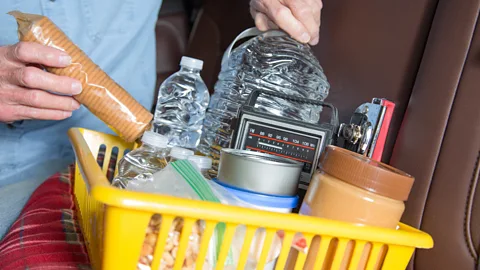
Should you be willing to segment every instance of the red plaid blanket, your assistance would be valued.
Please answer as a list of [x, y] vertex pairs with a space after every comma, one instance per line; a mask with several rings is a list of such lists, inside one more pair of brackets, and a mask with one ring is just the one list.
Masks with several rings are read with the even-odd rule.
[[74, 174], [74, 167], [70, 166], [65, 172], [55, 174], [46, 181], [33, 193], [16, 222], [11, 227], [9, 232], [0, 243], [0, 269], [7, 269], [11, 270], [20, 269], [91, 269], [86, 249], [75, 214], [74, 199], [72, 193], [72, 186]]

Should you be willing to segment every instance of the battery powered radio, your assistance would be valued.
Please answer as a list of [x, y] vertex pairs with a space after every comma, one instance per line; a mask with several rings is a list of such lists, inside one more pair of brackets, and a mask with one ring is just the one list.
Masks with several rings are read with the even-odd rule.
[[[339, 126], [338, 113], [337, 109], [331, 104], [319, 101], [302, 98], [266, 91], [254, 90], [240, 110], [237, 119], [236, 128], [232, 142], [233, 148], [261, 152], [302, 162], [304, 163], [300, 179], [299, 189], [307, 190], [311, 177], [317, 166], [319, 157], [326, 145], [333, 144]], [[316, 124], [308, 123], [266, 113], [255, 107], [257, 100], [260, 95], [275, 97], [290, 101], [299, 105], [306, 104], [330, 109], [330, 120], [321, 122]]]

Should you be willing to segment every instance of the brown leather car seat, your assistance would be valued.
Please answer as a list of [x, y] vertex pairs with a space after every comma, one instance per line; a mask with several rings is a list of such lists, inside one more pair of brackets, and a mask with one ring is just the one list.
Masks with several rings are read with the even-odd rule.
[[418, 179], [409, 201], [404, 220], [410, 224], [420, 227], [431, 234], [435, 241], [435, 249], [417, 252], [414, 265], [420, 269], [473, 269], [478, 266], [478, 253], [480, 245], [480, 199], [477, 195], [479, 177], [480, 137], [480, 107], [478, 103], [480, 99], [480, 34], [477, 30], [480, 1], [439, 1], [435, 13], [422, 59], [410, 97], [408, 107], [396, 142], [391, 161], [395, 166], [406, 169]]
[[188, 14], [182, 2], [177, 0], [164, 0], [156, 24], [155, 33], [156, 31], [156, 53], [157, 61], [156, 70], [157, 76], [154, 100], [155, 100], [153, 109], [155, 107], [158, 91], [160, 84], [169, 76], [178, 70], [181, 57], [183, 56], [186, 50], [190, 31], [190, 26], [188, 20]]
[[[436, 246], [431, 250], [417, 252], [409, 268], [424, 269], [474, 269], [477, 264], [480, 241], [480, 200], [476, 194], [479, 177], [480, 137], [480, 33], [475, 32], [479, 11], [479, 1], [415, 0], [380, 1], [324, 0], [320, 44], [313, 48], [322, 65], [331, 84], [331, 92], [327, 100], [337, 106], [343, 121], [347, 121], [356, 107], [374, 97], [383, 97], [394, 101], [397, 106], [393, 117], [383, 160], [416, 176], [416, 181], [402, 221], [431, 233]], [[212, 92], [223, 52], [236, 35], [253, 24], [248, 11], [248, 0], [206, 0], [203, 8], [198, 17], [188, 44], [187, 54], [206, 61], [202, 76]]]

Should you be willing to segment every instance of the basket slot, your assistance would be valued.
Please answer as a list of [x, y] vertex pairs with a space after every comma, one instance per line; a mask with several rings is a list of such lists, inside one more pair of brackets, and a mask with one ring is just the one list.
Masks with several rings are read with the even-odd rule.
[[257, 229], [257, 228], [251, 226], [247, 226], [245, 231], [245, 235], [243, 244], [238, 264], [237, 269], [245, 269], [245, 268], [249, 254], [250, 248]]
[[284, 234], [281, 251], [279, 256], [277, 260], [276, 268], [274, 269], [278, 270], [282, 270], [285, 269], [285, 264], [287, 263], [287, 259], [290, 251], [291, 250], [291, 246], [295, 232], [287, 231], [285, 231]]
[[119, 162], [118, 154], [119, 156], [119, 148], [115, 146], [109, 151], [110, 155], [110, 156], [108, 159], [108, 165], [106, 168], [106, 176], [109, 183], [112, 183], [117, 167], [117, 163]]
[[384, 244], [380, 243], [374, 243], [372, 248], [371, 249], [370, 254], [366, 268], [366, 270], [376, 270], [381, 268], [384, 259], [386, 254], [386, 249]]
[[364, 269], [368, 258], [367, 242], [357, 240], [355, 243], [353, 250], [351, 261], [349, 268], [349, 270], [351, 270]]
[[[295, 266], [295, 270], [300, 270], [304, 269], [305, 262], [308, 255], [302, 252], [298, 252], [298, 257], [297, 255]], [[304, 238], [306, 241], [306, 245], [309, 246], [311, 245], [312, 239], [314, 235], [310, 234], [303, 234]]]
[[106, 151], [106, 146], [105, 144], [101, 144], [99, 147], [98, 153], [97, 156], [97, 162], [101, 169], [102, 167], [103, 169], [105, 159], [104, 158], [103, 159], [104, 155], [100, 153], [105, 153]]
[[[205, 229], [204, 230], [202, 236], [201, 242], [200, 249], [196, 263], [196, 270], [202, 270], [204, 265], [207, 254], [210, 241], [216, 226], [216, 222], [212, 221], [206, 221]], [[159, 269], [157, 268], [152, 268], [155, 269]]]
[[263, 246], [259, 261], [258, 262], [257, 268], [259, 269], [263, 269], [267, 260], [267, 256], [268, 256], [273, 243], [274, 237], [276, 234], [276, 230], [271, 229], [267, 229], [266, 232], [265, 238], [263, 242]]
[[128, 148], [124, 149], [124, 150], [119, 152], [118, 156], [118, 160], [120, 160], [122, 158], [124, 158], [122, 157], [126, 155], [132, 150]]
[[347, 269], [348, 264], [349, 264], [354, 246], [354, 242], [349, 240], [350, 239], [339, 239], [338, 242], [337, 247], [335, 251], [331, 269]]
[[163, 215], [161, 218], [161, 224], [159, 233], [155, 247], [154, 255], [151, 269], [159, 269], [160, 264], [164, 251], [168, 236], [171, 227], [174, 219], [174, 217], [172, 216]]
[[[196, 220], [192, 219], [189, 219], [185, 218], [180, 241], [179, 248], [177, 252], [177, 255], [175, 259], [174, 269], [176, 270], [180, 270], [181, 269], [185, 259], [189, 260], [187, 259], [189, 258], [185, 258], [187, 249], [189, 245], [189, 241], [191, 232], [192, 232], [192, 228]], [[192, 265], [195, 262], [191, 261]]]
[[328, 269], [329, 265], [328, 266], [329, 262], [328, 258], [331, 251], [333, 245], [330, 245], [335, 243], [334, 238], [327, 236], [316, 236], [312, 242], [312, 244], [310, 248], [310, 251], [315, 249], [314, 247], [316, 246], [318, 251], [317, 254], [309, 254], [309, 256], [315, 256], [315, 260], [314, 269], [324, 269], [324, 268]]
[[217, 262], [216, 267], [217, 270], [220, 270], [224, 269], [225, 262], [231, 246], [231, 243], [235, 234], [236, 224], [227, 223], [225, 232], [223, 238], [220, 251]]
[[[95, 156], [97, 161], [102, 171], [107, 178], [113, 178], [118, 162], [124, 155], [127, 152], [132, 148], [133, 144], [119, 141], [116, 136], [103, 134], [98, 132], [87, 130], [81, 130], [84, 139], [88, 146], [94, 158]], [[112, 151], [114, 153], [112, 156]], [[112, 161], [113, 156], [114, 158]]]

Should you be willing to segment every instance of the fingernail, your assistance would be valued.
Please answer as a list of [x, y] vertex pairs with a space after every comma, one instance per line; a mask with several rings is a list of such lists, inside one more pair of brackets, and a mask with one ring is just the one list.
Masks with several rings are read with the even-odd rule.
[[64, 111], [63, 113], [63, 117], [67, 118], [72, 116], [72, 112], [70, 112]]
[[310, 41], [310, 45], [315, 46], [313, 45], [317, 45], [319, 41], [319, 37], [315, 37], [314, 39]]
[[72, 94], [76, 95], [81, 93], [82, 91], [82, 84], [80, 82], [76, 81], [72, 83]]
[[80, 105], [76, 100], [72, 99], [71, 103], [72, 102], [71, 106], [72, 110], [78, 110], [80, 107]]
[[300, 41], [304, 43], [308, 43], [310, 40], [310, 35], [307, 33], [303, 33], [300, 38]]
[[71, 57], [67, 55], [62, 55], [60, 56], [59, 57], [59, 62], [62, 66], [63, 65], [67, 66], [71, 64]]

